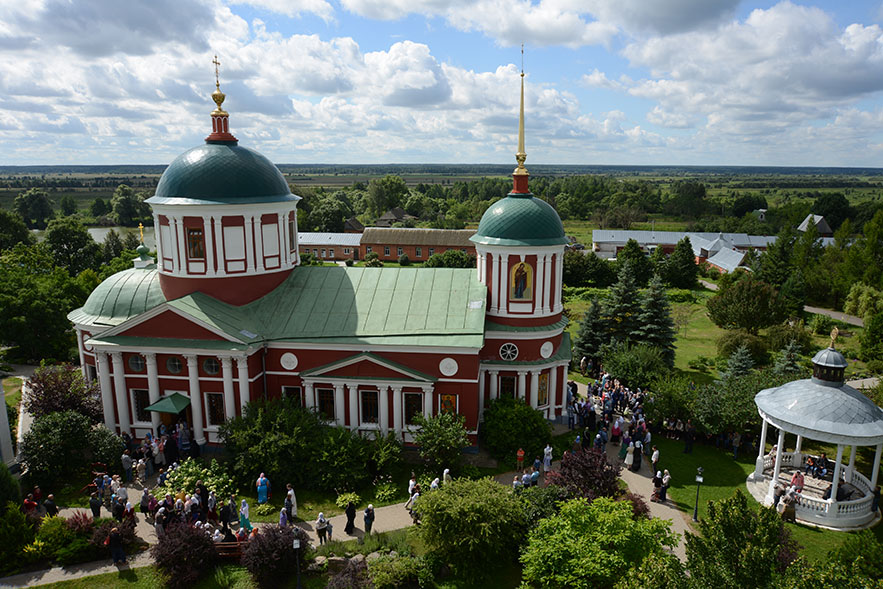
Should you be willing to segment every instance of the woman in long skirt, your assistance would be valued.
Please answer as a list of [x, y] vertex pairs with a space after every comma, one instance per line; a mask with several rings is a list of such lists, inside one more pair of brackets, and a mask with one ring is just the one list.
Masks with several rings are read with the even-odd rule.
[[641, 443], [637, 441], [633, 454], [633, 463], [631, 469], [634, 473], [640, 471], [642, 458]]
[[630, 442], [626, 450], [626, 454], [624, 462], [626, 468], [631, 469], [634, 461], [634, 456], [635, 452], [634, 443]]
[[240, 529], [244, 529], [250, 532], [252, 528], [249, 518], [249, 507], [247, 502], [244, 498], [241, 502], [239, 521], [240, 521]]
[[263, 504], [268, 501], [269, 489], [269, 481], [265, 474], [261, 473], [260, 477], [257, 479], [256, 484], [258, 499], [258, 504]]
[[627, 454], [628, 448], [632, 441], [627, 432], [623, 438], [623, 439], [618, 455], [620, 460], [625, 460]]

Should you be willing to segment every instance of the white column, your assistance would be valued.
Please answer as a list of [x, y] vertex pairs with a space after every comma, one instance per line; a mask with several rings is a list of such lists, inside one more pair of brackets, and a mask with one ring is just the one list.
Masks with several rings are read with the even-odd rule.
[[304, 402], [305, 408], [311, 410], [317, 406], [314, 393], [314, 383], [310, 381], [303, 380], [302, 382], [304, 391]]
[[244, 229], [245, 237], [246, 263], [246, 271], [250, 272], [255, 269], [254, 242], [254, 216], [246, 216]]
[[517, 388], [516, 395], [518, 399], [525, 400], [526, 394], [526, 371], [518, 371]]
[[9, 426], [7, 411], [5, 407], [0, 407], [0, 461], [8, 466], [12, 465], [15, 461], [15, 454], [13, 450], [12, 438]]
[[198, 377], [198, 369], [197, 356], [193, 355], [186, 355], [188, 369], [189, 391], [190, 395], [193, 424], [193, 433], [196, 444], [202, 446], [206, 442], [204, 434], [203, 423], [201, 394]]
[[378, 388], [379, 425], [381, 432], [385, 437], [389, 431], [389, 401], [388, 403], [390, 387], [386, 385], [380, 385]]
[[217, 273], [221, 275], [226, 275], [226, 252], [224, 234], [223, 217], [220, 217], [218, 221], [218, 238], [217, 242], [218, 246], [219, 256], [217, 263], [218, 267]]
[[492, 370], [488, 372], [490, 379], [490, 400], [492, 401], [498, 399], [498, 371]]
[[489, 285], [489, 290], [491, 294], [491, 311], [496, 312], [499, 307], [499, 278], [500, 254], [496, 254], [490, 253], [492, 267], [491, 268], [491, 280]]
[[763, 473], [763, 466], [767, 433], [768, 423], [765, 418], [762, 418], [762, 430], [758, 444], [759, 448], [758, 455], [756, 459], [755, 470], [752, 476], [752, 480], [757, 481], [761, 480]]
[[855, 466], [855, 462], [857, 450], [857, 447], [854, 443], [851, 448], [849, 464], [846, 472], [845, 481], [851, 483], [852, 483], [852, 478]]
[[565, 398], [558, 394], [562, 392], [558, 390], [557, 383], [558, 383], [557, 379], [559, 368], [559, 366], [555, 365], [550, 368], [550, 371], [548, 385], [548, 389], [550, 412], [549, 418], [553, 418], [557, 416], [557, 412], [559, 407], [559, 396], [563, 399]]
[[228, 357], [220, 357], [220, 361], [222, 366], [223, 388], [224, 393], [225, 411], [227, 420], [233, 419], [236, 415], [234, 387], [233, 377], [232, 358]]
[[184, 227], [183, 218], [180, 219], [175, 219], [178, 237], [178, 240], [176, 244], [176, 249], [178, 250], [179, 258], [179, 274], [187, 274], [187, 244], [185, 231]]
[[245, 411], [245, 407], [250, 400], [249, 379], [247, 357], [237, 357], [236, 360], [238, 372], [240, 403], [240, 414], [244, 415]]
[[205, 247], [206, 265], [206, 276], [215, 276], [214, 264], [216, 257], [212, 236], [212, 218], [206, 215], [203, 219], [203, 224], [205, 240], [204, 243]]
[[561, 291], [563, 267], [563, 256], [560, 252], [555, 254], [556, 264], [556, 273], [555, 282], [553, 286], [553, 294], [555, 303], [553, 306], [553, 312], [559, 312], [562, 310], [561, 299]]
[[545, 275], [545, 254], [537, 254], [536, 259], [536, 269], [534, 295], [534, 313], [541, 314], [545, 312], [545, 308], [543, 303], [545, 295], [545, 283], [544, 279]]
[[397, 436], [401, 436], [403, 429], [403, 394], [402, 387], [398, 386], [392, 386], [393, 398], [393, 428]]
[[551, 254], [545, 254], [543, 257], [544, 265], [546, 268], [544, 279], [544, 285], [543, 308], [544, 311], [551, 312], [552, 308], [551, 300], [553, 296], [551, 278], [552, 273], [551, 260]]
[[476, 250], [477, 255], [476, 260], [477, 278], [479, 282], [484, 283], [483, 278], [483, 268], [484, 256], [480, 251]]
[[881, 457], [881, 452], [883, 452], [883, 443], [876, 445], [875, 456], [873, 466], [870, 486], [872, 491], [876, 488], [877, 484], [880, 465]]
[[508, 254], [502, 254], [500, 266], [500, 280], [498, 286], [500, 290], [499, 310], [504, 313], [508, 313], [508, 293], [509, 289]]
[[538, 407], [538, 393], [539, 375], [539, 371], [531, 371], [530, 390], [530, 406], [535, 409]]
[[[835, 466], [833, 476], [831, 495], [830, 500], [832, 504], [836, 503], [836, 499], [840, 480], [841, 469], [842, 469], [841, 463], [843, 456], [844, 445], [838, 443], [837, 448], [837, 452]], [[828, 512], [830, 514], [836, 515], [836, 510]]]
[[767, 495], [767, 503], [771, 504], [773, 501], [775, 489], [780, 474], [783, 448], [784, 442], [784, 430], [780, 429], [779, 431], [775, 461], [774, 471], [770, 483]]
[[264, 253], [262, 229], [263, 224], [262, 221], [262, 215], [258, 214], [255, 218], [255, 226], [254, 230], [256, 254], [256, 270], [260, 272], [264, 269]]
[[432, 385], [428, 385], [423, 387], [422, 388], [424, 396], [424, 411], [423, 409], [424, 416], [428, 417], [432, 416], [433, 412], [433, 389]]
[[120, 434], [127, 433], [131, 434], [131, 426], [129, 416], [129, 411], [124, 369], [122, 356], [122, 352], [113, 352], [112, 357], [114, 388], [119, 420]]
[[[148, 392], [150, 405], [160, 400], [160, 392], [156, 358], [156, 353], [145, 353], [147, 375], [148, 379]], [[161, 422], [159, 412], [151, 411], [151, 420], [154, 436], [156, 434]]]
[[285, 267], [288, 262], [288, 247], [286, 246], [288, 233], [287, 228], [287, 223], [285, 221], [285, 213], [278, 213], [277, 220], [280, 254], [280, 267]]
[[479, 381], [478, 384], [478, 422], [481, 422], [483, 419], [483, 415], [485, 403], [485, 386], [486, 374], [485, 370], [480, 368], [478, 376]]
[[77, 340], [78, 350], [81, 369], [82, 374], [84, 379], [88, 381], [88, 377], [85, 360], [84, 353], [84, 341], [83, 334], [80, 328], [75, 329]]
[[334, 404], [335, 414], [335, 420], [338, 426], [342, 427], [346, 427], [345, 414], [344, 384], [334, 384], [335, 400]]
[[111, 384], [110, 371], [107, 359], [107, 355], [103, 352], [95, 350], [95, 354], [101, 394], [105, 425], [110, 431], [115, 431], [115, 420], [112, 396], [113, 394]]
[[349, 393], [349, 427], [353, 430], [358, 429], [359, 423], [358, 385], [346, 385]]
[[158, 267], [161, 267], [164, 254], [164, 244], [162, 244], [161, 233], [161, 229], [159, 217], [160, 216], [156, 213], [153, 214], [154, 224], [155, 240], [157, 255], [156, 259], [157, 261]]

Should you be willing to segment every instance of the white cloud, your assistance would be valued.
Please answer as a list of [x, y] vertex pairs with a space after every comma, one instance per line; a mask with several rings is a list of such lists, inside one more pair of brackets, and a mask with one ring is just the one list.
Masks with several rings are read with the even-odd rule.
[[324, 0], [229, 0], [230, 5], [246, 5], [291, 17], [298, 17], [306, 13], [311, 13], [318, 16], [327, 22], [334, 20], [334, 9], [328, 1]]

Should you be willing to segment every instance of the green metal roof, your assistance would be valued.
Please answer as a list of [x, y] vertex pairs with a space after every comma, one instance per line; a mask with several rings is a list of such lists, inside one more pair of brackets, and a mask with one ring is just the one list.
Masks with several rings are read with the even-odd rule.
[[[357, 359], [375, 359], [379, 364], [389, 366], [411, 376], [413, 379], [432, 382], [438, 380], [434, 377], [426, 374], [399, 363], [394, 362], [369, 352], [365, 352], [355, 357]], [[342, 368], [355, 363], [353, 358], [347, 358], [301, 372], [301, 376], [309, 376], [315, 374], [320, 374], [333, 377], [333, 372], [338, 365]], [[377, 380], [397, 380], [384, 377], [382, 378], [378, 377]], [[362, 376], [359, 378], [365, 378], [370, 379], [375, 377], [366, 377]], [[407, 380], [403, 375], [402, 380]]]
[[141, 314], [166, 301], [160, 287], [157, 269], [139, 269], [131, 268], [112, 275], [103, 281], [90, 295], [84, 305], [68, 314], [68, 319], [77, 324], [88, 325], [115, 326], [130, 318]]
[[174, 393], [164, 397], [158, 401], [144, 408], [144, 410], [165, 413], [178, 414], [189, 406], [191, 402], [189, 398], [179, 393]]
[[556, 211], [548, 203], [529, 194], [520, 194], [510, 193], [508, 196], [492, 204], [483, 215], [476, 233], [470, 240], [476, 243], [486, 245], [515, 246], [533, 245], [537, 246], [567, 244], [562, 222]]
[[169, 306], [233, 338], [246, 343], [255, 343], [261, 341], [260, 329], [253, 318], [240, 307], [233, 306], [213, 298], [200, 292], [196, 292], [169, 302]]
[[482, 366], [496, 366], [505, 368], [511, 366], [522, 366], [545, 365], [551, 363], [562, 361], [570, 361], [572, 358], [571, 345], [571, 338], [568, 332], [562, 333], [562, 340], [555, 354], [548, 358], [534, 361], [506, 361], [502, 360], [486, 361], [482, 361]]
[[569, 320], [564, 316], [558, 321], [550, 325], [530, 326], [513, 326], [494, 322], [490, 320], [486, 320], [485, 324], [485, 328], [487, 332], [495, 331], [500, 332], [542, 332], [555, 330], [564, 328], [569, 324]]
[[185, 152], [173, 160], [161, 177], [154, 196], [146, 201], [150, 204], [244, 204], [295, 201], [300, 198], [292, 195], [283, 175], [270, 160], [256, 151], [230, 143], [207, 143]]
[[103, 345], [107, 344], [130, 347], [182, 348], [219, 351], [227, 350], [232, 351], [241, 351], [247, 349], [247, 345], [225, 340], [203, 340], [149, 337], [115, 335], [117, 336], [104, 336], [100, 334], [87, 341], [91, 345]]

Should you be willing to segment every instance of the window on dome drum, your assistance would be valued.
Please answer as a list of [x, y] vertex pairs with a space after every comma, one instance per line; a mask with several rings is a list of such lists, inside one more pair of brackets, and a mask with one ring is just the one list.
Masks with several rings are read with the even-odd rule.
[[329, 421], [334, 421], [335, 417], [334, 404], [334, 389], [318, 389], [317, 391], [319, 414], [325, 419]]
[[208, 357], [203, 362], [203, 371], [210, 375], [217, 375], [220, 369], [220, 365], [217, 359], [212, 357]]
[[180, 358], [176, 356], [172, 356], [167, 359], [166, 363], [166, 367], [168, 371], [172, 374], [180, 374], [183, 368], [183, 364]]
[[415, 257], [417, 258], [421, 258], [422, 256], [422, 248], [420, 247], [416, 247], [415, 252]]
[[226, 419], [224, 404], [224, 398], [222, 393], [206, 393], [207, 412], [208, 422], [209, 426], [218, 426], [223, 425]]
[[516, 376], [500, 376], [500, 397], [504, 397], [515, 398], [516, 394]]
[[297, 406], [302, 407], [303, 403], [301, 391], [301, 386], [283, 386], [281, 391], [282, 399], [292, 399]]
[[296, 239], [295, 222], [291, 219], [288, 224], [289, 240], [290, 251], [292, 252], [296, 251]]
[[361, 391], [362, 407], [362, 423], [377, 423], [379, 414], [378, 407], [378, 391]]
[[187, 228], [187, 236], [188, 258], [191, 259], [204, 259], [205, 255], [204, 238], [203, 229], [199, 228]]
[[414, 425], [414, 417], [423, 411], [422, 402], [423, 404], [422, 393], [404, 393], [404, 421], [406, 425]]
[[384, 246], [384, 254], [385, 256], [389, 256], [390, 254], [390, 247], [388, 246]]
[[145, 367], [145, 362], [143, 357], [139, 354], [134, 354], [128, 357], [128, 365], [130, 369], [134, 372], [142, 372]]
[[132, 389], [133, 404], [135, 417], [136, 422], [151, 422], [151, 412], [145, 410], [150, 404], [148, 391], [143, 389]]

